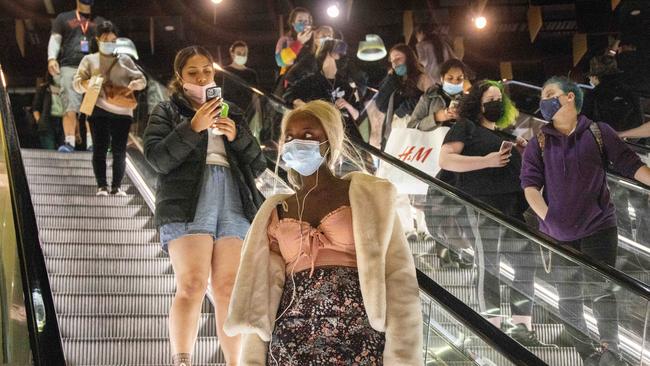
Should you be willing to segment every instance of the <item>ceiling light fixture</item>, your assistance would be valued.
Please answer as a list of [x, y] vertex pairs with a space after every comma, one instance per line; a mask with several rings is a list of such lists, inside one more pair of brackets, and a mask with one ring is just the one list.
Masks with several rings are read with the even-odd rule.
[[338, 3], [334, 3], [327, 8], [327, 15], [332, 18], [335, 18], [339, 16], [340, 15], [340, 11]]
[[216, 5], [222, 3], [223, 0], [211, 0], [212, 3]]
[[486, 27], [487, 23], [487, 19], [484, 16], [481, 16], [474, 18], [473, 21], [474, 24], [477, 29], [482, 29]]

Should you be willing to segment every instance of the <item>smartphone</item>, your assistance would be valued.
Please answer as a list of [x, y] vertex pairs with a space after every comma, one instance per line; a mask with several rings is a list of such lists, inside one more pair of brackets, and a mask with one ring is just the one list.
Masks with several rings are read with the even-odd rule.
[[455, 99], [451, 101], [448, 108], [452, 110], [457, 108], [459, 104], [459, 101]]
[[206, 101], [209, 101], [216, 98], [221, 98], [222, 92], [221, 93], [221, 88], [219, 87], [214, 86], [206, 89]]
[[510, 141], [503, 141], [500, 147], [499, 151], [503, 153], [504, 152], [510, 152], [515, 144], [516, 143], [514, 143]]

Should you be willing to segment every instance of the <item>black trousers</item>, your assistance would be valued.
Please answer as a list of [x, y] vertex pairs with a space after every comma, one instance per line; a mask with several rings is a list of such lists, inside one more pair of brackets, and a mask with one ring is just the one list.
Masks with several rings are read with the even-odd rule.
[[132, 119], [130, 116], [119, 115], [108, 112], [100, 108], [96, 107], [92, 116], [88, 119], [90, 123], [94, 146], [92, 164], [98, 187], [108, 187], [106, 175], [106, 159], [109, 146], [111, 148], [113, 160], [112, 173], [113, 171], [111, 188], [119, 188], [125, 173], [126, 148]]
[[[578, 265], [558, 255], [553, 257], [551, 271], [559, 296], [559, 309], [561, 320], [569, 325], [566, 328], [570, 335], [577, 350], [583, 359], [589, 356], [594, 350], [593, 342], [588, 335], [588, 329], [585, 321], [583, 306], [585, 302], [591, 302], [599, 333], [601, 343], [607, 343], [609, 349], [616, 350], [618, 343], [618, 310], [617, 301], [611, 285], [607, 283], [603, 277]], [[561, 243], [575, 249], [592, 258], [603, 262], [613, 267], [615, 266], [617, 254], [618, 234], [617, 228], [613, 227], [598, 232], [590, 236], [578, 240]]]
[[[514, 271], [514, 279], [510, 288], [510, 304], [512, 315], [531, 316], [534, 302], [534, 280], [539, 254], [538, 249], [529, 241], [502, 227], [492, 219], [477, 217], [476, 212], [470, 209], [468, 213], [471, 222], [475, 220], [473, 226], [479, 228], [475, 232], [475, 261], [478, 265], [478, 292], [479, 308], [488, 316], [501, 314], [501, 296], [500, 287], [501, 283], [500, 264], [502, 257], [510, 264]], [[522, 192], [475, 197], [517, 220], [524, 221], [523, 212], [528, 208]]]

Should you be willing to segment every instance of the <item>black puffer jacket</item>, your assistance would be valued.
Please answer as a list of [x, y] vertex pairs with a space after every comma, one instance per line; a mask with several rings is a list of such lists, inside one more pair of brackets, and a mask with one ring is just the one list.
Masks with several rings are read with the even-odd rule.
[[[153, 110], [144, 133], [144, 153], [147, 160], [154, 169], [161, 174], [159, 178], [159, 187], [156, 193], [156, 203], [155, 222], [158, 227], [173, 222], [189, 222], [193, 221], [198, 201], [203, 172], [206, 164], [208, 137], [208, 130], [197, 133], [191, 129], [191, 121], [195, 112], [184, 98], [178, 94], [172, 96], [171, 100], [159, 103]], [[228, 142], [224, 135], [224, 142], [232, 175], [237, 183], [245, 214], [248, 219], [252, 220], [264, 199], [256, 187], [255, 180], [266, 168], [266, 163], [260, 147], [247, 126], [238, 115], [230, 115], [237, 125], [237, 138], [232, 142]]]

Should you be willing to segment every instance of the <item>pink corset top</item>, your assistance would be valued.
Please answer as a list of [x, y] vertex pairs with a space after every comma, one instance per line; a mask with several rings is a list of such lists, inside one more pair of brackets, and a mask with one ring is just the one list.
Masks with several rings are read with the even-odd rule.
[[[352, 223], [352, 214], [350, 206], [342, 206], [328, 214], [322, 219], [317, 227], [313, 227], [310, 223], [290, 218], [279, 219], [277, 210], [273, 210], [272, 216], [268, 228], [268, 233], [271, 250], [281, 254], [287, 265], [286, 272], [290, 274], [293, 269], [294, 273], [311, 268], [310, 277], [313, 273], [315, 268], [321, 266], [335, 266], [356, 267], [357, 265]], [[301, 232], [302, 234], [302, 249], [301, 246]]]

